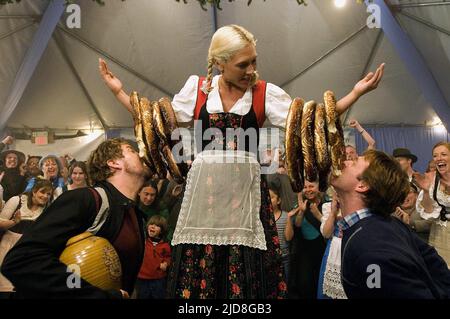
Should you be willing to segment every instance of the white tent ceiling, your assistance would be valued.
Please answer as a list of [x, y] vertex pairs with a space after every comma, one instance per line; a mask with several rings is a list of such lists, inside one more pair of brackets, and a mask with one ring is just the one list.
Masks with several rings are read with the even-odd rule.
[[[177, 93], [190, 74], [205, 74], [207, 49], [214, 30], [214, 20], [211, 8], [206, 12], [200, 9], [197, 1], [189, 0], [187, 5], [173, 0], [141, 0], [109, 1], [102, 7], [91, 1], [81, 1], [81, 29], [66, 29], [64, 16], [54, 33], [20, 101], [7, 124], [11, 128], [93, 129], [102, 127], [102, 121], [108, 128], [133, 126], [131, 118], [115, 100], [98, 75], [98, 57], [106, 58], [112, 71], [121, 79], [127, 91], [136, 90], [152, 99]], [[363, 98], [352, 109], [346, 120], [354, 117], [364, 124], [389, 125], [420, 125], [433, 122], [436, 116], [433, 106], [428, 103], [415, 80], [381, 30], [366, 28], [367, 13], [365, 5], [348, 0], [346, 8], [336, 9], [331, 0], [308, 0], [308, 6], [299, 6], [295, 0], [253, 1], [251, 6], [247, 6], [247, 0], [230, 2], [223, 0], [222, 11], [217, 11], [217, 25], [239, 24], [249, 29], [258, 39], [258, 69], [265, 80], [281, 86], [292, 96], [318, 100], [326, 89], [331, 89], [342, 97], [367, 70], [374, 70], [379, 63], [386, 62], [385, 76], [378, 89]], [[450, 34], [444, 32], [450, 29], [450, 5], [417, 7], [403, 7], [397, 19], [421, 54], [443, 93], [448, 106], [450, 102]], [[39, 16], [45, 12], [48, 1], [23, 0], [18, 4], [0, 5], [0, 109], [4, 105], [10, 93], [11, 86], [38, 26], [29, 18], [11, 18], [16, 15]], [[443, 29], [438, 31], [414, 19], [411, 14]], [[395, 3], [402, 4], [434, 2], [421, 0], [411, 1], [403, 0]], [[11, 33], [22, 26], [27, 26], [19, 31]]]

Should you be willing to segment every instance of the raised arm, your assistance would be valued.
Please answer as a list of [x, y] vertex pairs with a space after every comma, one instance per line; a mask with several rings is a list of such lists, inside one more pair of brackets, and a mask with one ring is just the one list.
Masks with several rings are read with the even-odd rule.
[[369, 133], [361, 126], [357, 120], [353, 119], [349, 121], [349, 124], [350, 126], [355, 129], [361, 134], [364, 139], [368, 144], [367, 150], [375, 149], [375, 141]]
[[123, 90], [123, 86], [121, 81], [116, 77], [114, 75], [108, 68], [106, 63], [103, 59], [99, 58], [99, 71], [102, 78], [105, 83], [112, 92], [118, 101], [132, 114], [132, 107], [130, 103], [130, 98], [128, 94]]
[[439, 210], [439, 206], [435, 202], [430, 196], [430, 189], [434, 181], [435, 176], [435, 172], [431, 172], [423, 174], [423, 175], [418, 172], [414, 172], [413, 175], [414, 183], [421, 188], [422, 191], [419, 195], [417, 201], [419, 205], [415, 206], [423, 207], [424, 213], [432, 214], [436, 209]]
[[13, 143], [14, 139], [12, 136], [7, 136], [7, 137], [3, 139], [0, 143], [0, 151], [2, 151], [6, 146], [7, 145], [11, 145]]
[[371, 72], [366, 75], [363, 79], [356, 83], [354, 87], [351, 92], [344, 97], [339, 100], [336, 105], [336, 109], [339, 114], [341, 114], [347, 110], [351, 106], [363, 95], [377, 88], [378, 85], [382, 77], [384, 72], [384, 68], [385, 64], [383, 63], [376, 69], [375, 73]]

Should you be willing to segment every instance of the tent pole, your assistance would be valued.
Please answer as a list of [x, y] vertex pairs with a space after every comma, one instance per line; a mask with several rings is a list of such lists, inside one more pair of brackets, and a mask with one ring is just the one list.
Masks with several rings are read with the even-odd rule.
[[389, 9], [384, 0], [373, 0], [373, 2], [365, 1], [366, 5], [374, 4], [380, 9], [381, 22], [381, 26], [386, 36], [399, 55], [411, 75], [415, 80], [427, 100], [433, 107], [448, 132], [450, 128], [450, 107], [433, 75], [424, 61], [421, 55], [408, 36], [401, 28]]
[[449, 36], [450, 36], [450, 31], [449, 31], [430, 22], [416, 16], [410, 13], [404, 12], [403, 11], [399, 13], [405, 16], [428, 27], [437, 31], [441, 32]]
[[165, 89], [153, 82], [145, 76], [128, 66], [124, 63], [113, 57], [104, 51], [98, 48], [73, 32], [68, 30], [64, 27], [58, 26], [57, 28], [65, 33], [71, 37], [77, 40], [89, 48], [110, 60], [137, 77], [142, 80], [149, 85], [157, 89], [166, 95], [172, 97], [174, 94]]
[[35, 23], [33, 22], [29, 22], [25, 24], [14, 29], [3, 34], [0, 34], [0, 40], [4, 39], [16, 33], [33, 25]]
[[217, 9], [215, 5], [213, 5], [212, 8], [212, 16], [213, 26], [214, 30], [213, 28], [213, 33], [215, 33], [217, 31], [218, 27], [217, 13]]
[[63, 47], [60, 40], [54, 35], [53, 37], [65, 61], [71, 70], [75, 77], [80, 87], [88, 100], [91, 107], [94, 112], [99, 120], [102, 126], [103, 130], [105, 130], [105, 131], [109, 128], [104, 119], [101, 115], [92, 98], [88, 91], [75, 67], [69, 57], [66, 51]]
[[45, 12], [38, 29], [34, 36], [30, 47], [27, 52], [17, 73], [5, 105], [0, 114], [0, 131], [4, 128], [17, 106], [35, 70], [47, 46], [53, 32], [65, 9], [65, 0], [56, 0], [50, 2]]
[[[383, 32], [384, 31], [380, 30], [370, 53], [365, 66], [359, 78], [358, 77], [358, 81], [364, 77], [368, 71], [371, 65], [381, 43], [381, 41], [383, 37]], [[345, 114], [342, 123], [344, 125], [351, 112], [354, 107], [355, 106], [348, 108]]]
[[0, 15], [0, 19], [29, 19], [38, 20], [43, 16], [39, 15]]
[[339, 43], [333, 48], [328, 51], [323, 55], [313, 62], [308, 66], [292, 78], [280, 85], [282, 88], [289, 84], [301, 76], [314, 66], [320, 62], [328, 56], [351, 40], [360, 33], [366, 29], [367, 29], [367, 25], [365, 23], [360, 29], [350, 35], [345, 39]]
[[392, 5], [392, 7], [397, 8], [403, 8], [420, 7], [439, 6], [441, 6], [450, 5], [450, 2], [440, 1], [442, 2], [434, 2], [418, 3], [402, 4]]

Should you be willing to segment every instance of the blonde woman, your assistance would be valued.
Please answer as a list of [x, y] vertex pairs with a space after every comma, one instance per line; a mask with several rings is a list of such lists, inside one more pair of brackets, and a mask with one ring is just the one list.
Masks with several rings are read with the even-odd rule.
[[434, 162], [436, 166], [436, 170], [424, 174], [416, 173], [413, 174], [415, 182], [422, 190], [419, 194], [416, 204], [416, 208], [423, 219], [433, 219], [436, 221], [431, 226], [429, 238], [429, 244], [435, 247], [438, 253], [445, 261], [450, 269], [450, 226], [448, 222], [450, 218], [450, 143], [444, 142], [439, 142], [433, 148], [432, 153]]
[[[182, 206], [172, 241], [175, 259], [168, 279], [169, 297], [174, 298], [282, 298], [286, 296], [286, 287], [281, 268], [281, 253], [266, 180], [261, 178], [259, 164], [252, 154], [257, 152], [259, 139], [259, 129], [267, 118], [275, 126], [284, 127], [292, 98], [282, 89], [273, 84], [260, 81], [257, 71], [256, 38], [248, 31], [239, 25], [228, 25], [217, 30], [212, 38], [208, 52], [206, 77], [190, 76], [181, 91], [173, 97], [172, 105], [179, 123], [188, 123], [192, 121], [201, 121], [201, 134], [213, 131], [213, 136], [202, 140], [202, 152], [195, 159], [190, 170]], [[361, 96], [376, 87], [383, 74], [383, 65], [356, 84], [352, 92], [338, 102], [337, 109], [340, 114], [347, 109]], [[132, 112], [129, 95], [123, 90], [121, 81], [109, 71], [104, 61], [100, 59], [99, 66], [102, 79], [126, 109]], [[215, 157], [208, 151], [211, 144], [215, 150], [220, 149], [225, 157], [240, 156], [246, 160], [246, 164], [205, 164], [206, 156]], [[229, 128], [255, 132], [256, 138], [243, 145], [225, 139]], [[218, 71], [219, 75], [213, 76], [214, 68]], [[199, 172], [200, 166], [209, 170]], [[254, 198], [255, 202], [249, 202], [249, 198]], [[201, 173], [204, 178], [199, 180]], [[188, 223], [191, 227], [184, 227]]]

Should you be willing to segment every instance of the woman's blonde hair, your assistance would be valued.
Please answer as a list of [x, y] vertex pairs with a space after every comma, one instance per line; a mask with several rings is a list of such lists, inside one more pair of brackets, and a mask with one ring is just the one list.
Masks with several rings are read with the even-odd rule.
[[[208, 53], [208, 58], [207, 60], [208, 64], [207, 68], [206, 87], [207, 92], [211, 91], [213, 72], [214, 65], [218, 62], [225, 63], [232, 59], [235, 54], [249, 45], [256, 46], [256, 40], [252, 33], [240, 26], [236, 25], [228, 25], [218, 29], [214, 34], [211, 41]], [[255, 77], [252, 83], [253, 86], [256, 82], [258, 75], [255, 71]]]

